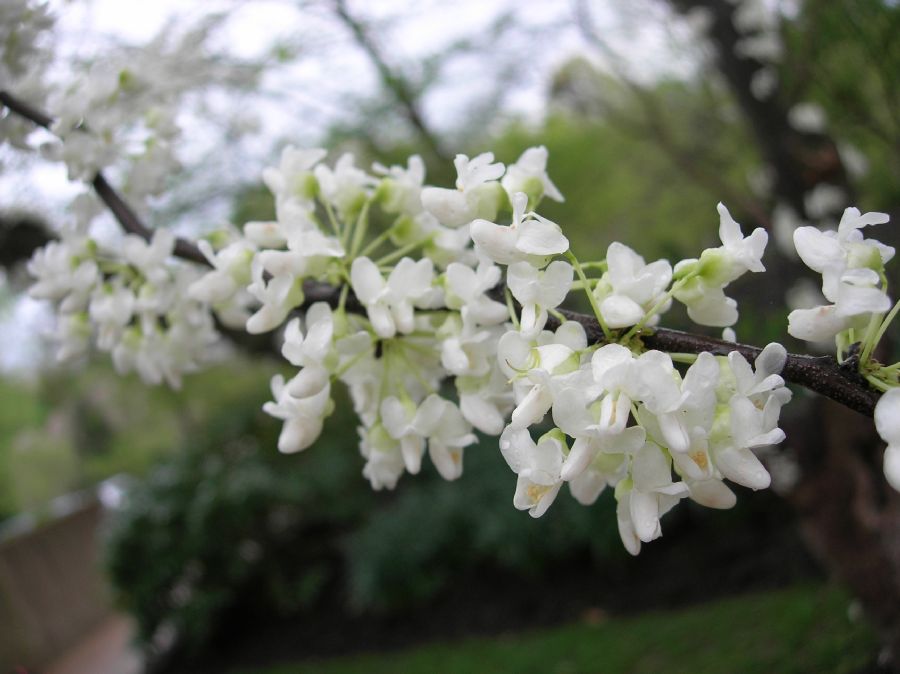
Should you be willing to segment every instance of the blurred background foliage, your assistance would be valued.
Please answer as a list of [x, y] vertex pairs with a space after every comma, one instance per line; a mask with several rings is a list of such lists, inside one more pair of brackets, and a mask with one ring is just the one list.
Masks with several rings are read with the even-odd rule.
[[[429, 466], [419, 477], [405, 477], [394, 493], [372, 493], [362, 477], [350, 404], [340, 399], [321, 439], [302, 455], [282, 456], [275, 449], [280, 423], [261, 412], [271, 376], [284, 368], [274, 360], [236, 355], [215, 368], [187, 379], [181, 392], [148, 387], [132, 377], [117, 377], [101, 359], [78, 371], [48, 367], [35, 380], [0, 378], [0, 519], [24, 511], [41, 512], [51, 498], [124, 472], [132, 478], [130, 493], [108, 532], [108, 568], [119, 602], [137, 617], [142, 637], [149, 641], [161, 628], [175, 627], [189, 650], [198, 651], [230, 622], [309, 614], [332, 603], [351, 613], [396, 613], [451, 591], [457, 577], [487, 568], [532, 582], [567, 561], [613, 574], [624, 558], [616, 531], [614, 504], [608, 493], [593, 508], [582, 508], [565, 493], [541, 521], [510, 507], [515, 480], [490, 438], [466, 450], [465, 474], [457, 484], [443, 483]], [[561, 224], [582, 260], [601, 259], [612, 239], [631, 245], [648, 259], [690, 257], [717, 240], [716, 201], [724, 199], [747, 231], [772, 205], [756, 186], [764, 169], [760, 153], [729, 92], [709, 68], [687, 77], [634, 85], [580, 57], [561, 64], [547, 90], [548, 114], [540, 123], [512, 118], [485, 134], [479, 119], [455, 135], [479, 139], [461, 152], [494, 151], [500, 161], [513, 162], [527, 146], [546, 144], [550, 154], [549, 172], [567, 201], [542, 205], [541, 212]], [[804, 2], [798, 15], [784, 25], [789, 47], [779, 73], [791, 97], [815, 102], [824, 108], [832, 134], [865, 158], [865, 170], [855, 181], [860, 208], [896, 212], [900, 197], [900, 121], [895, 78], [900, 69], [896, 32], [900, 19], [896, 4], [870, 0]], [[333, 153], [352, 148], [360, 165], [402, 163], [412, 151], [428, 157], [430, 182], [449, 185], [454, 177], [451, 165], [437, 163], [415, 134], [389, 142], [372, 134], [362, 113], [356, 123], [333, 128], [326, 144]], [[780, 295], [741, 299], [740, 338], [757, 343], [784, 337], [785, 311]], [[735, 512], [680, 515], [721, 536], [783, 515], [774, 502], [742, 494]], [[234, 198], [234, 222], [272, 218], [273, 200], [263, 186], [250, 183]], [[392, 93], [387, 86], [371, 109], [392, 110]]]

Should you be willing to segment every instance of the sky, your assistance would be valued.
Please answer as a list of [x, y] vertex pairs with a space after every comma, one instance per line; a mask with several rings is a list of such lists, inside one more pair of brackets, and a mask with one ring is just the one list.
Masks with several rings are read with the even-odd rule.
[[[254, 180], [286, 141], [314, 147], [330, 127], [353, 117], [354, 102], [374, 97], [379, 86], [376, 70], [334, 16], [331, 0], [153, 0], [145, 3], [118, 0], [49, 0], [57, 19], [57, 77], [66, 79], [69, 62], [96, 57], [113, 44], [141, 45], [163, 32], [181, 29], [216, 11], [228, 15], [214, 35], [213, 45], [235, 59], [266, 59], [277, 45], [297, 53], [297, 59], [269, 70], [251, 99], [240, 102], [257, 132], [237, 146], [224, 147], [216, 131], [196, 122], [183, 149], [184, 162], [196, 165], [201, 176], [208, 167], [227, 168], [236, 183]], [[511, 27], [494, 40], [483, 38], [476, 51], [450, 60], [423, 100], [424, 117], [440, 133], [450, 138], [471, 107], [499, 89], [502, 112], [535, 123], [545, 114], [547, 86], [556, 68], [574, 56], [585, 56], [603, 67], [604, 57], [585, 43], [573, 19], [575, 3], [504, 0], [347, 0], [348, 11], [366, 22], [388, 62], [417, 78], [428, 58], [456, 43], [488, 34], [491, 25], [508, 23]], [[684, 41], [657, 0], [597, 0], [588, 4], [596, 30], [623, 58], [634, 78], [650, 79], [671, 71], [683, 73], [691, 64], [673, 57], [672, 42]], [[40, 212], [49, 222], [60, 220], [68, 202], [81, 188], [68, 182], [63, 167], [39, 161], [23, 164], [5, 148], [0, 148], [0, 161], [8, 168], [0, 177], [0, 208], [23, 207]], [[23, 297], [0, 308], [0, 330], [6, 346], [0, 353], [0, 370], [30, 369], [44, 357], [37, 335], [47, 331], [53, 323], [47, 307]], [[516, 79], [498, 83], [494, 69], [485, 67], [485, 62], [507, 62], [514, 68]], [[229, 200], [221, 199], [199, 214], [208, 220], [225, 217]], [[233, 101], [224, 97], [219, 106], [233, 106]]]

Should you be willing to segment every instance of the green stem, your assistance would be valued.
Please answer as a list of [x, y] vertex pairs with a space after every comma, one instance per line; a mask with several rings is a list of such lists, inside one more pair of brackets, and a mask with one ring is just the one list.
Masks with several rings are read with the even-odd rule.
[[362, 207], [356, 223], [355, 230], [353, 234], [352, 241], [350, 248], [350, 259], [354, 258], [364, 239], [368, 227], [369, 221], [368, 214], [371, 201], [367, 200]]
[[333, 376], [339, 378], [355, 365], [363, 358], [374, 353], [374, 347], [360, 352], [351, 358], [339, 368], [335, 372]]
[[567, 251], [566, 255], [572, 264], [574, 269], [582, 284], [589, 301], [591, 307], [600, 326], [605, 338], [611, 342], [611, 333], [603, 318], [593, 294], [587, 287], [587, 279], [581, 266], [576, 256], [571, 251]]
[[383, 232], [370, 242], [359, 254], [360, 257], [368, 257], [382, 245], [390, 236], [393, 232], [393, 226]]
[[[887, 329], [900, 311], [900, 301], [899, 299], [882, 321], [872, 341], [871, 348], [868, 350], [870, 355], [877, 347], [884, 335]], [[866, 357], [869, 355], [865, 353]]]
[[873, 387], [883, 392], [889, 391], [892, 387], [882, 381], [876, 377], [872, 375], [867, 375], [865, 378]]
[[504, 286], [504, 290], [506, 302], [510, 318], [516, 330], [520, 330], [520, 324], [515, 311], [513, 299], [511, 292], [508, 286]]
[[861, 369], [868, 360], [874, 347], [874, 340], [882, 319], [884, 315], [878, 314], [873, 314], [870, 319], [866, 329], [862, 344], [859, 365]]
[[338, 309], [338, 313], [344, 313], [346, 301], [348, 296], [350, 285], [344, 284], [341, 289], [339, 300]]
[[[323, 200], [324, 207], [333, 231], [335, 235], [338, 239], [342, 239], [339, 222], [338, 221], [331, 205], [328, 201]], [[346, 248], [346, 241], [341, 240], [342, 245]]]
[[695, 272], [686, 275], [674, 283], [667, 293], [648, 311], [644, 315], [623, 337], [623, 341], [627, 341], [643, 328], [647, 321], [653, 317], [673, 298], [674, 294], [684, 286], [686, 282], [698, 274]]
[[432, 240], [433, 235], [429, 235], [423, 239], [406, 245], [388, 254], [376, 261], [376, 265], [380, 267], [392, 263], [392, 262], [401, 258], [408, 253], [426, 244]]
[[698, 354], [684, 353], [669, 353], [670, 358], [675, 362], [683, 363], [688, 364], [692, 364], [698, 359]]

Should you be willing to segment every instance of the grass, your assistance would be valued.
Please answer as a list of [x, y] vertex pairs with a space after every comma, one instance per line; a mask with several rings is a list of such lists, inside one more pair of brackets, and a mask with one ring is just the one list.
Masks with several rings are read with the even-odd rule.
[[263, 669], [245, 670], [240, 674], [356, 674], [508, 672], [541, 674], [614, 673], [642, 674], [713, 673], [840, 673], [857, 671], [871, 661], [878, 646], [872, 631], [866, 624], [848, 620], [848, 595], [830, 586], [805, 585], [784, 590], [726, 599], [678, 611], [659, 611], [632, 618], [578, 623], [547, 630], [426, 645], [399, 652], [370, 654], [280, 665]]

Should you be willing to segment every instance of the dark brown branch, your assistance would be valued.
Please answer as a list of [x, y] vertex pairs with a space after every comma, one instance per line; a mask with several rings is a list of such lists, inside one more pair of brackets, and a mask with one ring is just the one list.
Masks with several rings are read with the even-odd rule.
[[[153, 231], [145, 225], [134, 211], [108, 182], [102, 172], [98, 171], [91, 182], [98, 196], [109, 209], [125, 231], [139, 236], [148, 241], [152, 238]], [[11, 111], [50, 131], [54, 120], [43, 112], [18, 99], [8, 92], [0, 90], [0, 102]], [[209, 263], [195, 244], [188, 240], [178, 237], [175, 247], [175, 255], [184, 259], [205, 265]]]
[[[781, 374], [787, 382], [796, 384], [836, 401], [870, 418], [881, 394], [872, 389], [856, 369], [857, 360], [851, 359], [841, 366], [833, 357], [788, 354], [785, 366]], [[735, 350], [752, 362], [762, 350], [758, 347], [670, 329], [658, 328], [647, 331], [641, 338], [646, 347], [666, 352], [698, 354], [705, 351], [721, 357]], [[591, 316], [573, 312], [563, 311], [566, 318], [580, 322], [585, 329], [590, 343], [598, 343], [604, 340], [603, 334], [596, 320]]]

